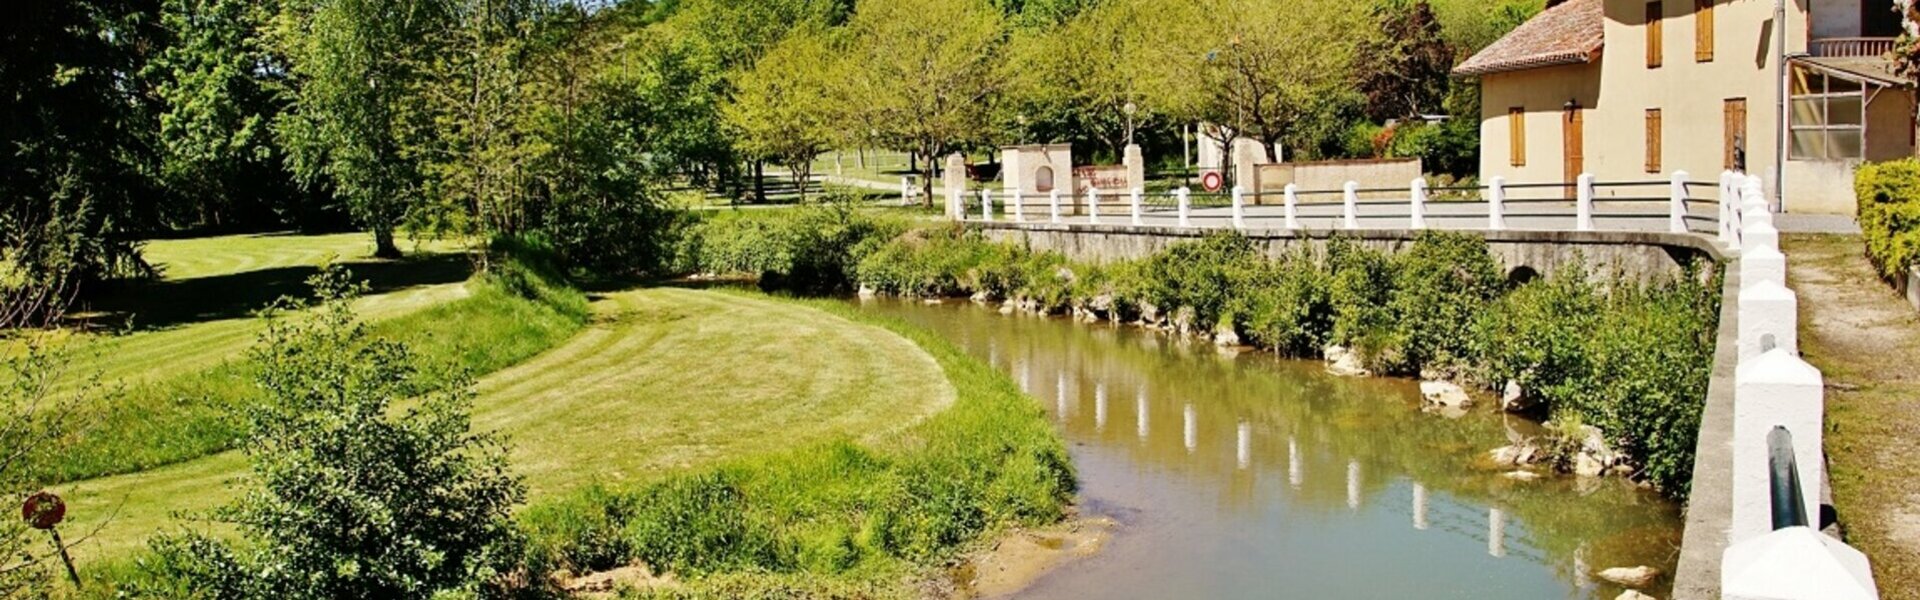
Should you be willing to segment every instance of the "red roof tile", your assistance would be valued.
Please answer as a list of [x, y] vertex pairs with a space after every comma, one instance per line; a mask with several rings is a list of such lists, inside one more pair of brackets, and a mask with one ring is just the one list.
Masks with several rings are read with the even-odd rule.
[[1452, 72], [1459, 76], [1474, 76], [1555, 66], [1590, 63], [1600, 55], [1604, 42], [1605, 18], [1603, 0], [1567, 0], [1550, 7], [1456, 67]]

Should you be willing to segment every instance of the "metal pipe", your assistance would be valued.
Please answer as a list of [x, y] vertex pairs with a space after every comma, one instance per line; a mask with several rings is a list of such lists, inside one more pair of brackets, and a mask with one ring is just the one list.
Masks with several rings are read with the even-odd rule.
[[1791, 434], [1785, 427], [1777, 426], [1767, 436], [1769, 457], [1772, 524], [1774, 530], [1808, 526], [1809, 522], [1798, 474]]
[[1787, 111], [1788, 93], [1786, 22], [1786, 0], [1776, 0], [1775, 13], [1776, 74], [1777, 78], [1776, 152], [1774, 190], [1776, 211], [1784, 212], [1784, 177], [1785, 163], [1788, 157], [1788, 135], [1789, 123]]

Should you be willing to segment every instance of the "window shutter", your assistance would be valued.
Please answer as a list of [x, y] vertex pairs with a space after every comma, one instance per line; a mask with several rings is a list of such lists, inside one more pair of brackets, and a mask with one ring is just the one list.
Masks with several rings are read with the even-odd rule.
[[1647, 68], [1658, 68], [1662, 66], [1663, 58], [1663, 3], [1657, 0], [1647, 3], [1646, 8]]
[[1662, 113], [1660, 108], [1646, 110], [1646, 161], [1645, 168], [1648, 173], [1660, 173], [1662, 166]]
[[1521, 167], [1526, 166], [1526, 147], [1525, 112], [1523, 107], [1514, 107], [1509, 109], [1508, 122], [1510, 133], [1510, 166]]
[[1715, 0], [1695, 0], [1696, 6], [1695, 22], [1696, 32], [1696, 62], [1710, 62], [1714, 59], [1715, 43]]

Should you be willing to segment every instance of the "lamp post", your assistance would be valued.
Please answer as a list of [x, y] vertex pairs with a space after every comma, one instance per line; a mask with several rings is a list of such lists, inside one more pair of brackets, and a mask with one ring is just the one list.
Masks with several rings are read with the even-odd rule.
[[1134, 119], [1137, 109], [1136, 103], [1129, 101], [1123, 107], [1123, 111], [1126, 117], [1126, 144], [1130, 146], [1134, 143], [1135, 123]]

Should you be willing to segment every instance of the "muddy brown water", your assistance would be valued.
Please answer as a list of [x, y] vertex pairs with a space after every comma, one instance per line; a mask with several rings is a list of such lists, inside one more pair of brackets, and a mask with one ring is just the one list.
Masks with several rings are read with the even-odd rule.
[[[1012, 597], [1024, 599], [1124, 598], [1614, 598], [1624, 590], [1592, 575], [1605, 568], [1646, 565], [1673, 572], [1682, 524], [1680, 506], [1622, 480], [1549, 476], [1527, 482], [1509, 477], [1484, 458], [1487, 451], [1538, 431], [1538, 424], [1483, 408], [1453, 419], [1422, 411], [1415, 381], [1333, 378], [1316, 362], [1281, 360], [1264, 353], [1225, 354], [1208, 344], [1122, 326], [1076, 324], [1065, 320], [1005, 315], [975, 304], [867, 300], [861, 306], [935, 330], [1008, 374], [1041, 405], [1066, 438], [1078, 472], [1081, 511], [1118, 520], [1113, 538], [1099, 554], [1055, 570]], [[1647, 594], [1666, 598], [1670, 583], [1665, 575]]]

